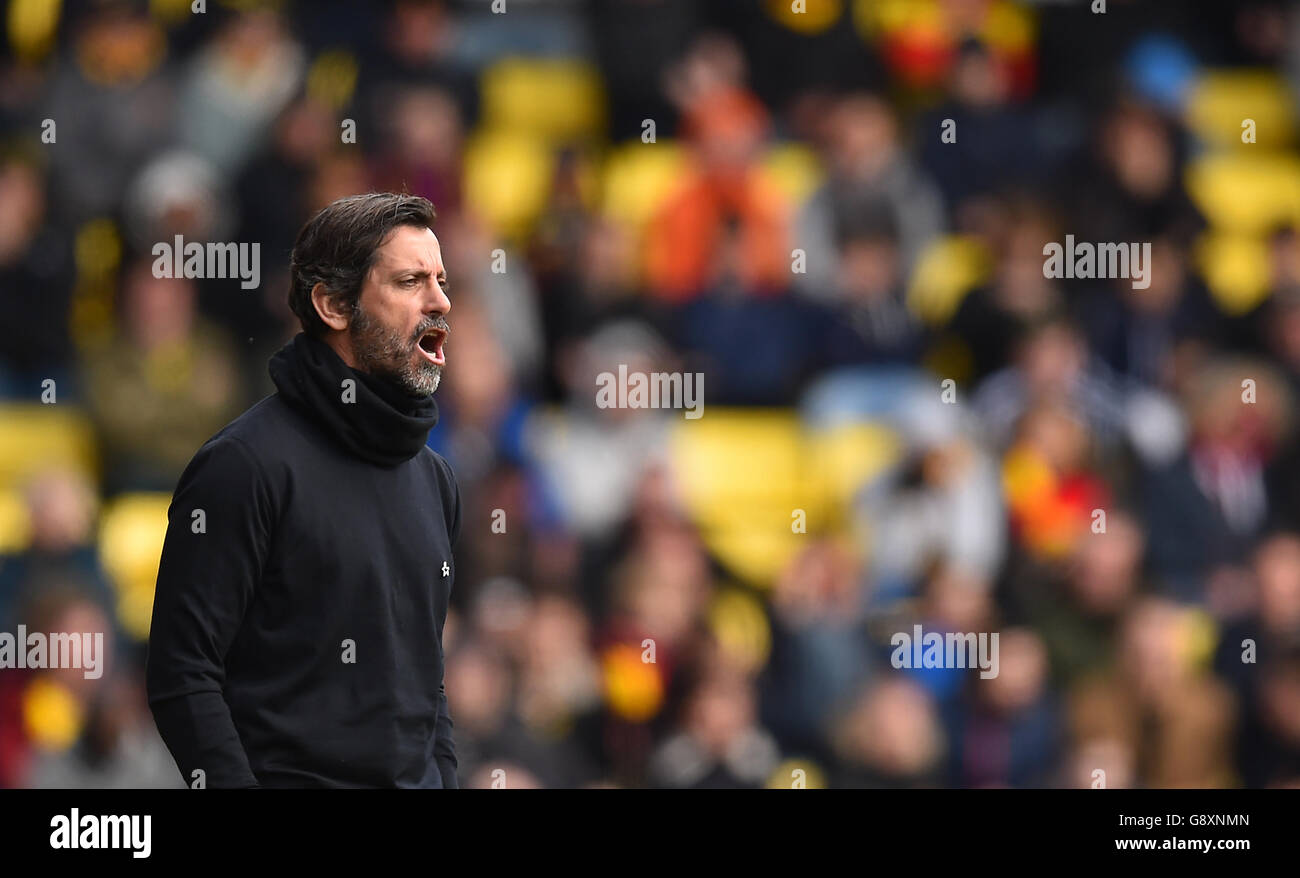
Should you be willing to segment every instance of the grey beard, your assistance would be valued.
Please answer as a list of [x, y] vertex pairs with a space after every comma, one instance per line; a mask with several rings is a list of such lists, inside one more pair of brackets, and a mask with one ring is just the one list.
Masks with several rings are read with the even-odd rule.
[[[349, 328], [354, 356], [360, 370], [386, 379], [400, 386], [410, 395], [421, 396], [435, 393], [440, 383], [442, 367], [422, 360], [415, 366], [411, 366], [411, 355], [417, 342], [412, 342], [372, 320], [357, 302]], [[429, 328], [421, 326], [421, 333]], [[429, 323], [430, 328], [437, 323]]]

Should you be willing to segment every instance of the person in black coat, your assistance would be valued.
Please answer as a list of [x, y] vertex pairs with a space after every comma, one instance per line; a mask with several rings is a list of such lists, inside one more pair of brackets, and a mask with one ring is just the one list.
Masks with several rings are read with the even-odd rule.
[[447, 461], [425, 445], [439, 412], [432, 395], [441, 380], [450, 304], [431, 202], [415, 196], [371, 193], [338, 200], [317, 213], [300, 231], [292, 253], [290, 303], [303, 328], [268, 364], [277, 389], [205, 442], [185, 469], [174, 492], [157, 582], [147, 659], [147, 696], [160, 733], [190, 787], [457, 787], [457, 762], [445, 687], [442, 634], [455, 574], [453, 551], [461, 528], [461, 502], [456, 478]]

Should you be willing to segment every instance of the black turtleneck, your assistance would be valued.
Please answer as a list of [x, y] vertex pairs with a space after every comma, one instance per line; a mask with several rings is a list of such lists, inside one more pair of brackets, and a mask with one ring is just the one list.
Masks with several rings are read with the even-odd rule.
[[281, 395], [292, 405], [316, 421], [356, 456], [383, 466], [393, 466], [408, 460], [426, 444], [428, 434], [438, 421], [438, 408], [432, 395], [410, 396], [404, 389], [389, 381], [351, 368], [324, 342], [301, 332], [270, 359], [268, 370]]
[[300, 333], [271, 359], [268, 369], [277, 389], [203, 444], [182, 475], [173, 497], [156, 590], [146, 669], [149, 701], [162, 736], [189, 786], [207, 786], [455, 787], [457, 763], [443, 678], [442, 632], [455, 573], [453, 551], [461, 524], [459, 489], [448, 463], [424, 444], [439, 415], [432, 395], [413, 397], [392, 382], [352, 369], [324, 342]]

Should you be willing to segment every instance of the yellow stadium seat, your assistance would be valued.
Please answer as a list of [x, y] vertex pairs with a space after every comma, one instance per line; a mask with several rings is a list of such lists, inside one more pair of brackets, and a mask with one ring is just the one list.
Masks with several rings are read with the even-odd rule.
[[[853, 0], [852, 15], [855, 27], [863, 39], [871, 42], [899, 32], [908, 32], [914, 39], [921, 37], [927, 45], [938, 46], [954, 43], [959, 36], [952, 28], [949, 14], [941, 0]], [[1006, 0], [992, 0], [983, 16], [976, 35], [995, 50], [1026, 51], [1033, 46], [1038, 26], [1036, 12], [1025, 4]]]
[[[1199, 79], [1190, 91], [1184, 115], [1185, 121], [1192, 133], [1210, 145], [1221, 148], [1239, 148], [1244, 150], [1284, 148], [1292, 144], [1295, 130], [1294, 108], [1290, 92], [1281, 77], [1269, 71], [1233, 71], [1210, 71]], [[1243, 123], [1247, 118], [1255, 122], [1255, 143], [1242, 143]]]
[[822, 498], [807, 494], [802, 475], [802, 437], [798, 417], [791, 411], [767, 412], [713, 407], [701, 419], [682, 422], [675, 427], [669, 443], [677, 484], [681, 486], [685, 505], [711, 551], [736, 576], [749, 583], [766, 588], [800, 548], [803, 535], [792, 531], [793, 512], [800, 508], [813, 522], [823, 506]]
[[772, 184], [788, 204], [801, 206], [823, 182], [824, 174], [820, 160], [815, 151], [803, 145], [790, 143], [776, 146], [766, 152], [762, 162], [762, 171], [766, 180]]
[[167, 493], [139, 492], [120, 495], [106, 507], [101, 518], [99, 542], [100, 556], [116, 595], [119, 621], [130, 635], [143, 642], [148, 636], [155, 586], [167, 525], [167, 512], [171, 499]]
[[605, 127], [605, 101], [599, 71], [589, 64], [571, 59], [540, 59], [510, 57], [493, 64], [481, 76], [482, 118], [484, 127], [492, 131], [538, 138], [553, 144], [600, 137]]
[[[671, 438], [671, 458], [686, 508], [713, 554], [742, 582], [766, 588], [807, 543], [808, 533], [845, 531], [850, 527], [849, 505], [856, 490], [896, 460], [900, 444], [894, 432], [874, 424], [852, 424], [810, 434], [794, 412], [711, 408], [703, 419], [678, 423]], [[806, 527], [793, 527], [802, 519]]]
[[1182, 655], [1188, 664], [1202, 671], [1209, 671], [1220, 637], [1220, 627], [1214, 616], [1202, 609], [1192, 607], [1185, 610], [1181, 620], [1179, 637]]
[[689, 171], [689, 159], [684, 149], [671, 140], [647, 144], [634, 140], [613, 149], [608, 155], [604, 165], [602, 207], [604, 215], [635, 230], [641, 229], [673, 193]]
[[802, 535], [790, 533], [790, 509], [768, 508], [769, 514], [757, 519], [752, 516], [736, 515], [735, 520], [708, 527], [700, 527], [706, 545], [718, 560], [741, 581], [765, 589], [771, 587], [781, 571], [797, 553]]
[[38, 61], [46, 55], [54, 45], [58, 31], [63, 4], [49, 0], [10, 0], [6, 18], [8, 41], [17, 57], [28, 63]]
[[731, 659], [734, 665], [746, 670], [757, 671], [767, 663], [771, 650], [772, 634], [764, 606], [751, 591], [734, 588], [718, 590], [708, 610], [709, 625], [719, 646]]
[[811, 467], [810, 478], [820, 481], [819, 493], [829, 499], [828, 515], [835, 526], [848, 525], [847, 512], [857, 490], [896, 463], [903, 450], [903, 443], [895, 431], [879, 424], [859, 422], [845, 424], [812, 434], [807, 439], [807, 458]]
[[1300, 158], [1289, 154], [1272, 152], [1242, 153], [1221, 152], [1197, 159], [1189, 164], [1184, 178], [1188, 194], [1213, 226], [1222, 231], [1250, 234], [1264, 233], [1281, 224], [1300, 223]]
[[825, 789], [830, 787], [825, 768], [805, 757], [786, 759], [772, 770], [765, 784], [766, 789]]
[[704, 419], [679, 421], [673, 436], [675, 462], [687, 491], [687, 498], [702, 502], [696, 508], [707, 519], [731, 516], [734, 501], [746, 502], [776, 498], [793, 502], [800, 497], [802, 438], [800, 423], [795, 412], [711, 407]]
[[1270, 257], [1267, 243], [1263, 236], [1211, 231], [1202, 236], [1195, 246], [1193, 257], [1199, 272], [1216, 302], [1223, 311], [1232, 315], [1244, 314], [1260, 304], [1270, 292]]
[[986, 280], [991, 269], [991, 259], [985, 248], [976, 239], [962, 236], [945, 236], [932, 241], [918, 258], [907, 292], [907, 306], [924, 322], [932, 326], [945, 324], [953, 316], [966, 294]]
[[19, 554], [29, 546], [31, 537], [31, 523], [26, 503], [20, 491], [13, 489], [0, 489], [0, 554]]
[[18, 488], [24, 479], [40, 470], [51, 467], [68, 468], [83, 474], [93, 481], [97, 479], [98, 464], [93, 426], [86, 415], [75, 407], [63, 404], [12, 403], [0, 405], [0, 490]]
[[150, 0], [149, 5], [151, 14], [169, 27], [173, 27], [183, 23], [192, 13], [192, 0]]
[[313, 61], [306, 74], [306, 88], [310, 98], [336, 111], [341, 111], [352, 100], [360, 73], [360, 62], [355, 54], [345, 49], [334, 49], [321, 52]]
[[788, 29], [804, 35], [813, 35], [821, 33], [832, 27], [840, 19], [844, 8], [842, 0], [808, 0], [799, 8], [789, 0], [766, 0], [764, 7], [768, 16]]
[[464, 167], [464, 187], [468, 202], [495, 233], [513, 238], [521, 237], [541, 213], [548, 199], [554, 170], [553, 156], [541, 142], [531, 137], [491, 133], [482, 133], [470, 139], [466, 149]]

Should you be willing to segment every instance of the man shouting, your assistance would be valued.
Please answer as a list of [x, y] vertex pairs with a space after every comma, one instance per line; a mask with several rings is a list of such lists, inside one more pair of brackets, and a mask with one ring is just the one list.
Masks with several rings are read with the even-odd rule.
[[459, 489], [449, 464], [425, 444], [439, 413], [432, 395], [441, 381], [450, 304], [432, 204], [419, 196], [371, 193], [337, 200], [312, 217], [300, 232], [292, 252], [289, 302], [303, 329], [271, 359], [268, 370], [279, 392], [260, 401], [204, 443], [185, 470], [173, 495], [155, 595], [147, 665], [148, 698], [160, 732], [190, 787], [457, 787], [457, 763], [444, 681], [442, 634], [455, 572], [452, 550], [462, 525]]

